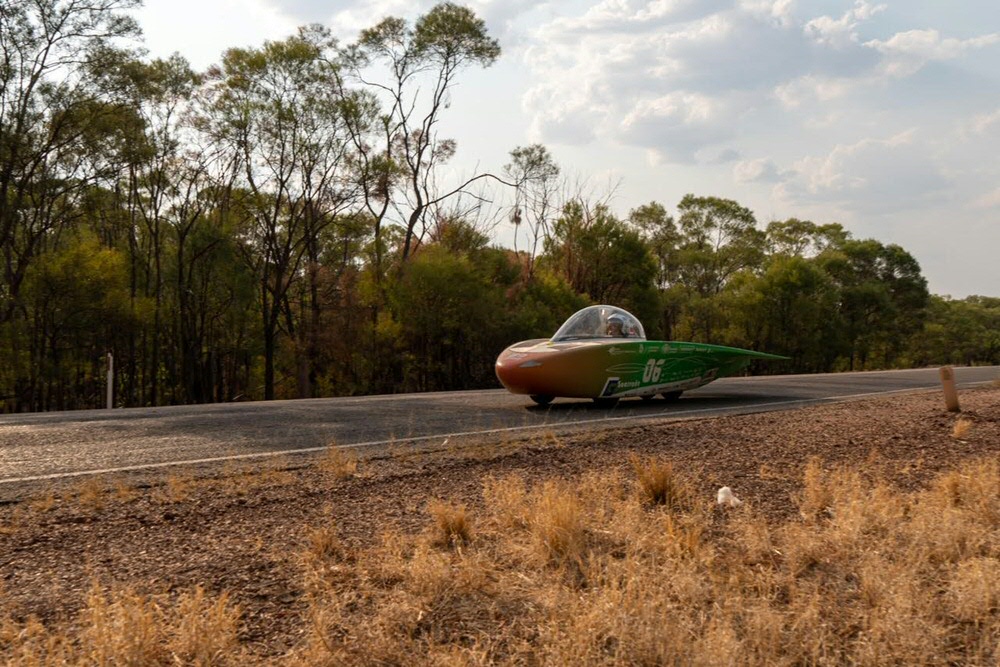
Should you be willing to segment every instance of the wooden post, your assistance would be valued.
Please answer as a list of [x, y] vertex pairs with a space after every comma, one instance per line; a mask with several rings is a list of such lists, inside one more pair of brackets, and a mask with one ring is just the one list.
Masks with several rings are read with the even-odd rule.
[[944, 366], [940, 368], [940, 372], [946, 408], [950, 412], [960, 412], [959, 402], [955, 382], [953, 369], [949, 366]]

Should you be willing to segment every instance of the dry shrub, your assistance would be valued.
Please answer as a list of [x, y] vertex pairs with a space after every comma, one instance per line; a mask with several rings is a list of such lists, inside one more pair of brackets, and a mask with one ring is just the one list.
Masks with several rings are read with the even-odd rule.
[[114, 492], [114, 497], [117, 501], [125, 503], [130, 502], [138, 497], [139, 494], [135, 488], [127, 484], [126, 482], [120, 480], [116, 482]]
[[533, 508], [530, 528], [539, 552], [546, 561], [558, 565], [569, 563], [582, 565], [586, 543], [585, 524], [580, 502], [575, 492], [565, 483], [554, 481], [547, 481], [533, 498]]
[[98, 511], [104, 507], [105, 503], [105, 485], [98, 477], [88, 477], [77, 485], [76, 491], [77, 501], [83, 508]]
[[320, 470], [332, 475], [336, 479], [344, 479], [352, 477], [357, 473], [359, 463], [357, 454], [353, 451], [347, 451], [340, 447], [335, 443], [331, 443], [326, 450], [320, 459], [318, 466]]
[[971, 431], [973, 424], [971, 420], [962, 417], [957, 419], [953, 426], [952, 437], [956, 439], [961, 439], [966, 437]]
[[672, 510], [679, 510], [691, 507], [693, 494], [690, 485], [674, 472], [672, 463], [658, 460], [652, 457], [643, 459], [633, 454], [628, 457], [636, 476], [643, 497], [652, 504], [664, 506]]
[[55, 506], [57, 502], [55, 494], [52, 489], [47, 489], [45, 493], [31, 501], [30, 506], [32, 510], [41, 513], [49, 512]]
[[434, 520], [435, 532], [433, 538], [433, 543], [438, 546], [450, 547], [463, 545], [471, 542], [471, 526], [467, 516], [466, 507], [462, 505], [455, 505], [437, 499], [433, 499], [427, 503], [427, 511]]
[[202, 587], [198, 586], [193, 591], [184, 593], [177, 600], [172, 626], [173, 636], [169, 643], [174, 661], [178, 663], [203, 667], [236, 663], [240, 612], [238, 607], [229, 604], [228, 593], [222, 593], [216, 600], [208, 597]]
[[803, 485], [797, 499], [800, 515], [808, 521], [816, 521], [849, 514], [855, 510], [854, 506], [863, 496], [863, 482], [856, 470], [841, 469], [830, 471], [824, 470], [819, 459], [811, 458], [805, 467], [803, 474]]
[[75, 622], [62, 629], [49, 629], [33, 618], [20, 625], [8, 620], [0, 625], [0, 660], [12, 665], [69, 665], [73, 666], [110, 665], [163, 666], [182, 664], [200, 666], [238, 664], [241, 660], [237, 637], [239, 610], [229, 604], [225, 594], [214, 600], [209, 598], [200, 587], [180, 595], [175, 605], [168, 605], [129, 589], [107, 591], [95, 583], [86, 597], [86, 605]]
[[171, 503], [179, 503], [187, 500], [190, 496], [192, 489], [192, 480], [175, 475], [169, 475], [166, 479], [163, 491], [163, 499]]
[[338, 556], [342, 553], [342, 546], [335, 526], [331, 522], [309, 530], [307, 534], [307, 543], [306, 558], [323, 563]]
[[501, 530], [515, 530], [527, 527], [530, 517], [530, 507], [526, 501], [527, 495], [526, 483], [522, 477], [514, 475], [509, 475], [501, 478], [487, 477], [483, 480], [483, 489], [482, 493], [485, 505], [498, 523]]

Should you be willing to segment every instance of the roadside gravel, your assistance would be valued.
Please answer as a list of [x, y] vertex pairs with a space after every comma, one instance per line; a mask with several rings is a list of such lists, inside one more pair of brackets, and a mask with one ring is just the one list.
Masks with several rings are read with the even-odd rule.
[[[32, 615], [52, 626], [72, 623], [91, 587], [130, 588], [142, 594], [170, 595], [201, 584], [212, 595], [227, 591], [243, 611], [241, 642], [260, 657], [280, 655], [298, 643], [307, 628], [300, 556], [313, 529], [333, 524], [344, 545], [362, 548], [392, 532], [415, 533], [428, 527], [427, 500], [437, 498], [467, 505], [472, 522], [482, 503], [482, 480], [489, 476], [521, 475], [530, 483], [555, 477], [570, 479], [589, 471], [618, 470], [629, 476], [628, 453], [667, 459], [702, 491], [706, 503], [713, 503], [718, 487], [726, 486], [768, 518], [777, 521], [796, 516], [795, 498], [806, 463], [816, 456], [827, 469], [845, 465], [909, 490], [921, 487], [928, 479], [966, 459], [1000, 456], [1000, 386], [963, 392], [961, 415], [946, 413], [939, 391], [752, 415], [612, 428], [567, 434], [543, 433], [521, 440], [453, 442], [437, 451], [398, 452], [360, 460], [357, 470], [348, 475], [352, 462], [337, 454], [163, 475], [136, 486], [134, 477], [87, 479], [70, 488], [38, 489], [31, 498], [0, 507], [0, 617], [22, 622]], [[968, 431], [956, 437], [956, 420], [969, 421]]]

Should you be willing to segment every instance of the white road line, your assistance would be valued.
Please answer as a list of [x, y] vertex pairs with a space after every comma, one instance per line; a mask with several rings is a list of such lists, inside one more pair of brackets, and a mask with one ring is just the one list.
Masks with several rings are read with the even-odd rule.
[[[844, 401], [906, 393], [916, 393], [934, 391], [934, 387], [922, 387], [876, 392], [774, 402], [768, 402], [723, 408], [706, 408], [688, 411], [673, 416], [663, 413], [644, 415], [630, 415], [498, 428], [475, 431], [447, 433], [344, 444], [338, 445], [337, 449], [355, 449], [396, 444], [481, 435], [491, 435], [541, 429], [549, 429], [628, 420], [634, 422], [658, 419], [670, 422], [692, 419], [704, 413], [742, 413], [767, 412], [770, 408]], [[144, 464], [137, 465], [0, 479], [0, 485], [72, 478], [77, 477], [158, 469], [172, 467], [254, 459], [262, 459], [286, 455], [315, 453], [328, 450], [329, 445], [295, 449], [231, 455], [216, 457]], [[992, 384], [992, 380], [960, 384], [965, 388]]]

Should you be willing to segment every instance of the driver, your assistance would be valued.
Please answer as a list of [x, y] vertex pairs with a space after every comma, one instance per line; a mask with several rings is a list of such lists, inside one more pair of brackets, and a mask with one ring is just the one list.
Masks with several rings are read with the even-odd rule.
[[610, 315], [607, 319], [607, 335], [614, 338], [627, 337], [627, 334], [625, 330], [625, 318], [618, 313]]

